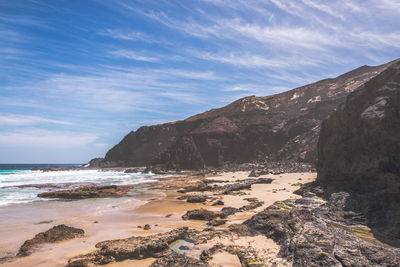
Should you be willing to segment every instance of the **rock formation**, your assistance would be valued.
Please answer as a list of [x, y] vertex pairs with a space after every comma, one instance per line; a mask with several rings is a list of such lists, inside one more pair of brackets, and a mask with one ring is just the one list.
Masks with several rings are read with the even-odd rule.
[[69, 199], [71, 200], [93, 198], [99, 198], [120, 197], [124, 196], [134, 187], [127, 185], [123, 186], [111, 185], [105, 186], [83, 186], [78, 188], [72, 189], [54, 191], [46, 192], [38, 194], [38, 197], [47, 198]]
[[67, 226], [62, 224], [54, 227], [44, 232], [38, 234], [33, 238], [25, 241], [23, 245], [20, 248], [17, 256], [29, 256], [32, 252], [32, 248], [40, 244], [45, 243], [53, 243], [80, 237], [84, 236], [84, 230], [72, 227]]
[[333, 79], [327, 79], [286, 92], [270, 96], [262, 97], [249, 96], [238, 100], [222, 108], [210, 110], [183, 120], [159, 125], [139, 128], [136, 132], [132, 131], [117, 145], [107, 152], [105, 159], [95, 159], [90, 162], [90, 167], [137, 166], [159, 165], [169, 169], [199, 169], [205, 167], [216, 167], [231, 163], [245, 163], [255, 161], [307, 162], [314, 163], [316, 158], [316, 146], [319, 134], [321, 121], [327, 118], [336, 108], [340, 104], [344, 102], [347, 95], [387, 68], [391, 63], [375, 67], [364, 66]]
[[366, 83], [359, 89], [348, 96], [346, 103], [339, 108], [329, 119], [323, 122], [318, 147], [318, 181], [326, 190], [328, 195], [333, 192], [344, 191], [349, 192], [352, 197], [352, 208], [362, 212], [366, 217], [370, 226], [375, 230], [375, 234], [389, 241], [400, 241], [400, 63], [399, 61]]
[[109, 264], [107, 263], [122, 261], [128, 259], [143, 259], [151, 257], [159, 257], [169, 251], [169, 244], [179, 239], [184, 239], [188, 234], [188, 228], [184, 227], [185, 228], [178, 228], [166, 233], [162, 234], [151, 235], [146, 237], [132, 237], [124, 239], [105, 241], [96, 244], [97, 251], [75, 257], [69, 260], [68, 267], [78, 267]]
[[400, 259], [400, 248], [391, 248], [375, 239], [371, 231], [368, 227], [352, 224], [353, 220], [358, 214], [346, 210], [345, 204], [349, 195], [342, 192], [333, 194], [330, 200], [326, 202], [317, 198], [304, 198], [296, 200], [289, 200], [278, 202], [252, 217], [244, 223], [251, 232], [261, 233], [274, 240], [281, 246], [280, 255], [293, 262], [293, 266], [333, 266], [337, 267], [348, 266], [398, 266]]

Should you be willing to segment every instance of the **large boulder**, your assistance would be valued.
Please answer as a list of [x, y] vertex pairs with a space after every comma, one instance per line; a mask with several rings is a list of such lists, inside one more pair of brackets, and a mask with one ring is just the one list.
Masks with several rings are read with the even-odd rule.
[[389, 68], [368, 82], [358, 90], [349, 95], [345, 104], [340, 107], [329, 119], [323, 122], [318, 147], [318, 181], [326, 190], [328, 194], [339, 191], [345, 191], [350, 193], [353, 200], [353, 207], [363, 213], [366, 217], [370, 226], [374, 228], [376, 235], [384, 239], [395, 242], [400, 240], [400, 61], [398, 61]]

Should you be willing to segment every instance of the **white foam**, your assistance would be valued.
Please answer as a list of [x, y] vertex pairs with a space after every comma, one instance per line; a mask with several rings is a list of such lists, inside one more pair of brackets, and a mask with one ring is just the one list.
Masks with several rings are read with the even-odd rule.
[[90, 183], [102, 185], [107, 185], [111, 184], [118, 185], [136, 184], [154, 181], [155, 175], [151, 173], [147, 174], [137, 173], [126, 173], [114, 171], [84, 170], [54, 171], [48, 172], [27, 170], [0, 176], [0, 205], [5, 205], [15, 203], [25, 203], [34, 201], [43, 200], [36, 197], [38, 193], [44, 192], [48, 190], [31, 187], [21, 188], [17, 186], [30, 185], [57, 184], [85, 184]]

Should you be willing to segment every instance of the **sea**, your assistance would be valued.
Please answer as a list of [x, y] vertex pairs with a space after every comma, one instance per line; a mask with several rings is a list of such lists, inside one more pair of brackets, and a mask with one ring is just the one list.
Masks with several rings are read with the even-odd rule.
[[154, 181], [155, 175], [151, 173], [126, 173], [119, 171], [114, 171], [92, 170], [94, 169], [86, 170], [45, 171], [35, 170], [31, 169], [36, 168], [63, 167], [81, 166], [81, 164], [0, 164], [0, 206], [41, 201], [48, 201], [48, 199], [38, 198], [37, 194], [51, 190], [69, 188], [75, 187], [81, 185], [130, 185]]

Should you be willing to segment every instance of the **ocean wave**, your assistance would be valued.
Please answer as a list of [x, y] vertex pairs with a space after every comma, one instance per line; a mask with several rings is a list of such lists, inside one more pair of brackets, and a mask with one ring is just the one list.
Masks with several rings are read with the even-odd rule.
[[36, 201], [46, 201], [40, 198], [37, 198], [37, 194], [47, 191], [47, 187], [52, 188], [63, 187], [63, 185], [80, 185], [89, 184], [108, 185], [112, 184], [117, 185], [129, 185], [155, 181], [154, 178], [159, 177], [151, 173], [147, 174], [139, 173], [127, 173], [115, 171], [85, 170], [52, 171], [48, 172], [25, 170], [7, 170], [7, 175], [0, 175], [0, 205], [5, 205], [17, 203], [26, 203]]

